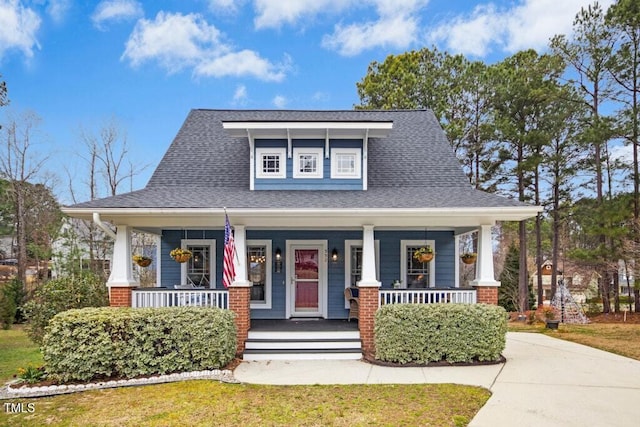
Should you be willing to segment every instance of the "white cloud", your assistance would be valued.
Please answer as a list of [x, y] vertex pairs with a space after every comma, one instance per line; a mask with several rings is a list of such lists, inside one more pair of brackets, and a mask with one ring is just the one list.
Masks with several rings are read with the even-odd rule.
[[41, 24], [41, 18], [31, 9], [25, 7], [17, 0], [0, 0], [0, 60], [7, 51], [15, 49], [20, 50], [28, 58], [32, 58], [34, 47], [39, 49], [40, 47], [36, 38], [36, 34]]
[[[254, 20], [255, 29], [280, 28], [283, 24], [300, 25], [302, 21], [311, 21], [319, 15], [324, 14], [336, 15], [347, 12], [352, 12], [356, 9], [375, 9], [374, 19], [357, 22], [341, 23], [336, 24], [333, 33], [325, 35], [322, 40], [322, 44], [325, 48], [338, 51], [343, 56], [354, 56], [366, 50], [377, 47], [407, 48], [411, 43], [417, 41], [419, 24], [418, 13], [428, 2], [427, 0], [273, 0], [256, 0], [254, 4], [257, 16]], [[364, 13], [353, 13], [351, 14], [360, 17]]]
[[275, 107], [279, 109], [284, 109], [288, 103], [288, 99], [285, 97], [281, 95], [277, 95], [273, 98], [272, 102]]
[[[531, 48], [539, 50], [545, 49], [550, 38], [557, 34], [569, 34], [572, 30], [572, 22], [582, 6], [586, 7], [593, 2], [589, 0], [521, 0], [511, 8], [499, 9], [492, 3], [478, 5], [468, 16], [457, 16], [441, 23], [427, 33], [427, 38], [430, 43], [443, 44], [449, 51], [483, 57], [497, 47], [508, 53], [514, 53], [520, 50]], [[614, 0], [601, 0], [600, 3], [605, 11]]]
[[213, 13], [218, 14], [227, 15], [231, 14], [232, 15], [237, 13], [239, 9], [243, 6], [246, 0], [208, 0], [209, 8]]
[[265, 59], [260, 57], [256, 52], [249, 50], [244, 50], [236, 52], [232, 52], [219, 56], [204, 60], [194, 68], [197, 75], [217, 77], [232, 76], [252, 76], [265, 81], [282, 81], [286, 75], [285, 71], [289, 68], [286, 64], [274, 64]]
[[127, 42], [122, 59], [128, 59], [134, 67], [138, 66], [147, 61], [158, 61], [168, 72], [173, 73], [187, 67], [197, 65], [208, 52], [227, 51], [220, 39], [221, 34], [214, 26], [210, 26], [200, 15], [191, 14], [187, 15], [167, 13], [160, 11], [154, 20], [139, 19]]
[[236, 105], [243, 105], [245, 104], [247, 99], [248, 99], [248, 95], [247, 90], [245, 85], [238, 85], [234, 93], [233, 100], [233, 104]]
[[620, 162], [627, 165], [633, 165], [633, 150], [632, 145], [617, 145], [611, 148], [611, 158]]
[[275, 64], [251, 50], [235, 50], [223, 40], [223, 34], [214, 26], [209, 24], [198, 14], [183, 15], [178, 13], [159, 12], [155, 20], [139, 19], [127, 43], [121, 59], [130, 61], [131, 65], [135, 67], [147, 62], [157, 62], [171, 74], [192, 67], [195, 75], [216, 77], [231, 76], [250, 76], [267, 81], [281, 81], [289, 68], [290, 59], [287, 55], [282, 64]]
[[144, 15], [143, 9], [141, 4], [134, 0], [106, 0], [99, 3], [96, 7], [91, 17], [92, 21], [97, 28], [102, 29], [105, 22], [123, 21], [140, 17]]
[[49, 0], [47, 7], [47, 12], [55, 22], [61, 22], [64, 18], [67, 12], [71, 6], [71, 0]]
[[372, 21], [360, 24], [351, 24], [346, 26], [336, 25], [335, 30], [333, 34], [324, 36], [322, 42], [323, 47], [336, 51], [344, 56], [354, 56], [366, 50], [376, 47], [388, 47], [401, 49], [407, 47], [413, 42], [417, 40], [418, 27], [418, 23], [417, 19], [410, 16], [399, 15], [395, 16], [384, 17], [376, 21]]
[[295, 25], [299, 24], [300, 20], [313, 17], [321, 13], [326, 12], [337, 14], [349, 8], [358, 3], [356, 0], [254, 0], [254, 6], [257, 15], [254, 21], [255, 29], [279, 28], [284, 24]]

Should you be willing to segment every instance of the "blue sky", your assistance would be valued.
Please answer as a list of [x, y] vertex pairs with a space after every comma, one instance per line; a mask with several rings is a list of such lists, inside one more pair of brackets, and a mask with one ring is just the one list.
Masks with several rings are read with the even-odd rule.
[[[173, 0], [158, 1], [112, 0], [100, 1], [44, 0], [0, 0], [0, 74], [8, 86], [10, 105], [4, 112], [33, 111], [42, 118], [38, 139], [42, 152], [52, 152], [48, 169], [58, 174], [57, 192], [65, 202], [66, 168], [73, 175], [82, 175], [82, 163], [74, 154], [80, 150], [80, 129], [96, 133], [113, 118], [126, 133], [132, 162], [151, 166], [132, 181], [133, 189], [143, 187], [191, 108], [237, 109], [351, 109], [358, 101], [356, 86], [372, 61], [383, 61], [386, 56], [430, 45], [491, 63], [527, 47], [543, 51], [552, 35], [570, 33], [574, 16], [589, 0], [497, 0], [493, 1], [441, 0]], [[613, 0], [600, 0], [605, 9]]]

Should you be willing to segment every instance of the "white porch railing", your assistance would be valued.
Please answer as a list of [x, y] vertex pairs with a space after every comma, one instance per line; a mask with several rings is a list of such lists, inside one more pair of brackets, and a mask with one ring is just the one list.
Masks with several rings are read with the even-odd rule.
[[229, 309], [229, 299], [227, 291], [217, 290], [176, 290], [170, 289], [156, 290], [134, 289], [132, 292], [132, 308], [153, 307], [189, 306], [216, 307], [224, 309]]
[[475, 304], [477, 301], [475, 289], [413, 289], [391, 290], [379, 290], [379, 306], [390, 304], [412, 303], [417, 304], [450, 303], [458, 303]]

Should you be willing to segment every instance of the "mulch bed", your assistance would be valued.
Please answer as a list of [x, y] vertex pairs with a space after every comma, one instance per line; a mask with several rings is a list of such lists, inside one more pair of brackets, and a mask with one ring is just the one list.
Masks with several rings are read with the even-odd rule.
[[505, 363], [506, 359], [501, 355], [499, 359], [495, 361], [476, 361], [470, 362], [450, 363], [446, 361], [430, 362], [424, 364], [411, 362], [402, 364], [398, 363], [382, 361], [371, 357], [365, 357], [364, 360], [369, 363], [380, 366], [389, 367], [449, 367], [472, 366], [492, 365]]
[[640, 324], [640, 313], [636, 313], [628, 312], [625, 315], [624, 311], [623, 313], [603, 313], [589, 316], [589, 320], [594, 323], [621, 323], [636, 324]]

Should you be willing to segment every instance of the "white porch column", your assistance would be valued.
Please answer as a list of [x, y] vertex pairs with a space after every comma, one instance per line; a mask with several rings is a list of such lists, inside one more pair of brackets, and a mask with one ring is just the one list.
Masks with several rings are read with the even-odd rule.
[[108, 287], [132, 287], [139, 286], [139, 282], [134, 280], [132, 270], [131, 237], [131, 228], [120, 224], [117, 228], [116, 239], [114, 245], [113, 255], [111, 265], [111, 272], [107, 284]]
[[248, 280], [247, 271], [247, 259], [246, 255], [247, 251], [246, 246], [246, 231], [244, 225], [234, 225], [234, 238], [236, 250], [236, 256], [234, 260], [235, 272], [236, 275], [232, 285], [240, 287], [245, 286], [252, 286], [252, 283]]
[[375, 240], [374, 239], [374, 225], [363, 225], [363, 238], [362, 261], [362, 273], [361, 280], [356, 284], [361, 287], [380, 287], [381, 283], [376, 278]]
[[455, 287], [460, 287], [460, 236], [455, 234], [454, 241], [454, 283]]
[[500, 282], [495, 280], [494, 272], [492, 238], [492, 225], [481, 225], [478, 230], [478, 256], [476, 264], [476, 279], [471, 282], [471, 286], [494, 287], [500, 287]]

